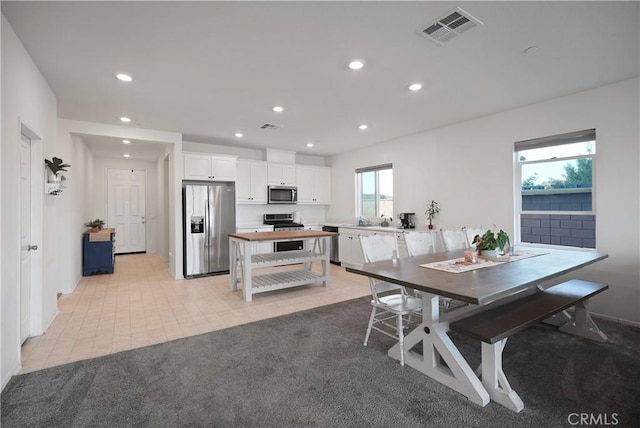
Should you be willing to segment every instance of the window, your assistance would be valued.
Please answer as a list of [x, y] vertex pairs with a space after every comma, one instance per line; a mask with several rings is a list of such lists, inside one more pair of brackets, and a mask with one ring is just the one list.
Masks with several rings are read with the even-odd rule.
[[377, 166], [365, 168], [360, 168], [356, 170], [356, 215], [369, 218], [382, 216], [389, 217], [393, 217], [393, 177], [392, 164], [386, 164]]
[[595, 248], [595, 210], [593, 202], [594, 164], [596, 150], [595, 129], [519, 142], [515, 142], [517, 187], [519, 192], [517, 208], [517, 216], [519, 220], [520, 242], [533, 243], [589, 248]]

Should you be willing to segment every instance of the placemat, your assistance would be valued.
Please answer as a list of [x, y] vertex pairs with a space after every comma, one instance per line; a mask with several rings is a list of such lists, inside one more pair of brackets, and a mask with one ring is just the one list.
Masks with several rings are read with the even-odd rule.
[[453, 273], [462, 273], [470, 271], [494, 266], [516, 261], [549, 253], [538, 253], [519, 251], [515, 254], [510, 256], [509, 260], [499, 261], [486, 260], [478, 258], [475, 263], [471, 263], [465, 262], [464, 258], [459, 258], [443, 261], [419, 265], [421, 267], [422, 267]]

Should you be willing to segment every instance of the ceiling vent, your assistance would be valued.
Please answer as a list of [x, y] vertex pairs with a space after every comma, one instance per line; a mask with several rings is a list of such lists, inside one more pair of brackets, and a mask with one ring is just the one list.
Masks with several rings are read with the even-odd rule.
[[274, 131], [283, 128], [283, 125], [279, 125], [266, 123], [259, 127], [261, 128], [259, 129], [272, 130]]
[[484, 24], [459, 7], [456, 8], [424, 27], [420, 28], [417, 33], [440, 46], [461, 34], [471, 29]]

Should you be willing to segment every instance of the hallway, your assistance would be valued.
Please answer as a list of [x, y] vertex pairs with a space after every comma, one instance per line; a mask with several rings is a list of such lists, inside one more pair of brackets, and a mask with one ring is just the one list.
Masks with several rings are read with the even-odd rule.
[[[195, 335], [355, 298], [370, 295], [370, 289], [366, 278], [346, 273], [344, 268], [331, 265], [331, 282], [327, 288], [317, 285], [299, 287], [255, 295], [252, 302], [246, 304], [242, 299], [242, 293], [229, 291], [229, 275], [212, 276], [188, 280], [173, 280], [166, 264], [155, 254], [116, 255], [115, 273], [83, 277], [72, 294], [59, 296], [58, 304], [59, 314], [43, 336], [29, 338], [22, 346], [22, 373], [159, 343], [183, 337]], [[367, 320], [362, 320], [364, 334]]]

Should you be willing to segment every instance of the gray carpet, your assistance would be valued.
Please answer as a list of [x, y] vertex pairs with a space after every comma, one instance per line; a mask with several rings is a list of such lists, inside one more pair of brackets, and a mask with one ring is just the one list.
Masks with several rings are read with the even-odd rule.
[[[8, 384], [1, 396], [1, 427], [167, 427], [190, 426], [225, 427], [446, 427], [568, 427], [571, 413], [584, 413], [599, 418], [600, 425], [638, 426], [640, 419], [640, 329], [602, 320], [598, 323], [610, 338], [610, 343], [602, 344], [560, 333], [550, 326], [535, 326], [510, 338], [504, 353], [504, 368], [512, 386], [525, 402], [525, 410], [517, 414], [493, 402], [483, 408], [472, 403], [458, 393], [387, 357], [386, 350], [394, 343], [391, 339], [374, 332], [368, 347], [361, 346], [370, 309], [368, 299], [363, 298], [233, 328], [16, 376]], [[451, 335], [473, 368], [479, 363], [480, 343], [458, 335]]]

